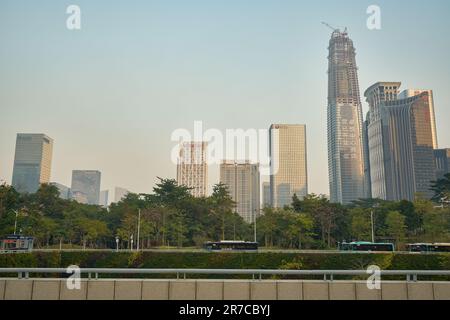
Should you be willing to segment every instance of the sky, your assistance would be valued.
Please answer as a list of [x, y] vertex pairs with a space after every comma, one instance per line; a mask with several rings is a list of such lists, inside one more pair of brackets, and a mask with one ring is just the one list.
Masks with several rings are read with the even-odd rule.
[[[369, 86], [378, 81], [402, 81], [402, 88], [432, 89], [434, 93], [439, 147], [450, 147], [450, 64], [450, 49], [450, 2], [446, 0], [399, 0], [395, 1], [333, 0], [302, 1], [284, 0], [157, 0], [150, 1], [124, 0], [111, 1], [100, 0], [43, 1], [0, 0], [0, 179], [11, 183], [16, 133], [44, 133], [54, 139], [52, 181], [70, 186], [72, 169], [93, 169], [102, 171], [102, 189], [112, 190], [116, 185], [136, 192], [150, 192], [159, 177], [176, 178], [176, 167], [169, 158], [174, 144], [171, 140], [171, 132], [182, 127], [193, 131], [194, 121], [202, 121], [205, 129], [266, 129], [273, 123], [307, 124], [309, 192], [329, 195], [326, 126], [327, 80], [327, 49], [331, 31], [320, 22], [325, 21], [336, 27], [346, 26], [356, 47], [361, 95]], [[73, 3], [81, 8], [81, 30], [68, 30], [66, 8]], [[366, 23], [369, 16], [366, 12], [369, 5], [378, 5], [381, 10], [381, 30], [368, 30]], [[209, 185], [219, 182], [218, 165], [209, 167]], [[364, 114], [368, 105], [363, 101]]]

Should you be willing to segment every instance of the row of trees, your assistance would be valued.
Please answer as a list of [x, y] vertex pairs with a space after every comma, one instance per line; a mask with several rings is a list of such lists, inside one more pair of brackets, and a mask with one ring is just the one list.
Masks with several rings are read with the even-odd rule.
[[[111, 205], [108, 210], [102, 207], [81, 204], [74, 201], [61, 199], [56, 187], [43, 184], [35, 194], [19, 194], [9, 185], [0, 185], [0, 236], [13, 233], [17, 212], [17, 232], [36, 237], [36, 247], [47, 247], [65, 245], [94, 248], [114, 248], [118, 237], [121, 248], [131, 248], [133, 238], [136, 245], [138, 233], [138, 211], [141, 217], [139, 239], [141, 248], [164, 246], [200, 246], [206, 241], [227, 239], [244, 240], [253, 240], [253, 226], [247, 223], [234, 211], [235, 206], [224, 184], [215, 185], [211, 196], [203, 198], [193, 198], [186, 187], [177, 185], [175, 180], [161, 179], [150, 194], [129, 194], [120, 202]], [[450, 240], [450, 208], [446, 207], [446, 199], [450, 199], [450, 174], [434, 185], [435, 197], [441, 204], [418, 197], [414, 202], [403, 201], [393, 202], [374, 199], [360, 200], [346, 206], [330, 203], [324, 196], [310, 195], [301, 200], [294, 195], [292, 205], [281, 209], [264, 208], [257, 222], [257, 239], [260, 244], [269, 247], [313, 249], [335, 248], [338, 241], [371, 240], [373, 223], [373, 233], [378, 241], [395, 241], [399, 247], [408, 242], [445, 242]]]

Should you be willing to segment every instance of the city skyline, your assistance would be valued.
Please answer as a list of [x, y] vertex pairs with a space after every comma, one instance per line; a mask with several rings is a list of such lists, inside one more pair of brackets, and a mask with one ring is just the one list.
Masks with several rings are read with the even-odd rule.
[[[5, 36], [5, 44], [0, 51], [2, 68], [6, 77], [1, 78], [0, 95], [2, 114], [0, 121], [0, 178], [11, 184], [15, 134], [19, 132], [44, 132], [56, 140], [51, 180], [70, 186], [70, 173], [73, 168], [96, 168], [103, 173], [104, 188], [111, 190], [117, 185], [124, 185], [137, 192], [150, 192], [158, 176], [174, 178], [177, 173], [170, 161], [170, 131], [182, 127], [191, 128], [194, 120], [202, 119], [209, 128], [266, 128], [271, 123], [299, 122], [307, 124], [313, 140], [309, 143], [310, 192], [329, 194], [326, 170], [326, 124], [324, 110], [326, 90], [326, 44], [330, 31], [319, 24], [322, 20], [349, 27], [350, 36], [356, 45], [361, 92], [377, 80], [400, 79], [406, 88], [428, 88], [434, 91], [439, 148], [450, 146], [450, 130], [444, 121], [450, 117], [448, 85], [450, 65], [446, 57], [450, 44], [438, 31], [449, 26], [442, 7], [449, 8], [448, 1], [434, 1], [435, 7], [413, 1], [408, 12], [402, 12], [400, 4], [380, 1], [384, 25], [380, 31], [369, 31], [365, 24], [367, 4], [348, 0], [345, 9], [330, 1], [325, 4], [331, 13], [322, 12], [324, 4], [300, 6], [292, 1], [262, 3], [257, 12], [248, 4], [219, 5], [210, 3], [203, 11], [195, 2], [188, 8], [182, 4], [168, 13], [162, 3], [150, 8], [139, 2], [123, 11], [119, 4], [109, 4], [111, 11], [106, 14], [99, 4], [79, 3], [86, 18], [80, 33], [71, 33], [64, 28], [64, 8], [50, 3], [28, 4], [34, 10], [23, 10], [24, 2], [5, 2], [4, 10], [0, 11], [1, 34]], [[136, 29], [151, 30], [138, 47], [137, 37], [126, 37]], [[410, 15], [426, 13], [423, 24], [411, 23]], [[209, 187], [218, 180], [218, 167], [209, 171]], [[382, 49], [396, 44], [399, 38], [391, 34], [401, 34], [404, 41], [395, 51]], [[124, 18], [104, 29], [103, 25], [111, 16]], [[163, 21], [167, 18], [178, 17], [180, 22], [172, 27]], [[42, 21], [31, 12], [44, 12], [49, 19]], [[135, 15], [139, 10], [152, 15], [151, 23], [141, 15]], [[35, 35], [43, 44], [35, 47]], [[143, 57], [134, 51], [140, 48], [144, 52]], [[185, 55], [174, 54], [184, 47]], [[161, 37], [162, 30], [173, 37]], [[186, 35], [189, 42], [179, 43]], [[233, 26], [226, 22], [230, 19], [236, 22]], [[227, 110], [226, 114], [212, 110]], [[21, 26], [13, 21], [20, 18]], [[208, 19], [210, 12], [216, 19]], [[182, 22], [187, 28], [178, 28]], [[184, 14], [187, 9], [191, 16]]]

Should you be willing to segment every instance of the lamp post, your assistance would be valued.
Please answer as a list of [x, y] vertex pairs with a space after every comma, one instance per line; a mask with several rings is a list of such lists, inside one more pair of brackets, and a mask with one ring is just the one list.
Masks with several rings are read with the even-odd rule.
[[373, 217], [374, 213], [372, 208], [371, 213], [371, 229], [372, 239], [372, 243], [375, 243], [374, 226], [374, 221]]
[[254, 241], [256, 244], [257, 240], [257, 221], [256, 223], [257, 217], [257, 211], [255, 208], [254, 213]]
[[375, 234], [374, 217], [374, 210], [380, 205], [377, 203], [373, 205], [371, 209], [371, 231], [372, 239], [372, 243], [375, 243]]
[[17, 228], [18, 214], [18, 210], [13, 210], [13, 211], [15, 214], [15, 218], [14, 231], [14, 235], [16, 235]]
[[119, 252], [119, 237], [117, 236], [115, 237], [116, 245], [116, 252]]
[[141, 209], [139, 209], [138, 212], [138, 222], [137, 239], [137, 251], [141, 250], [140, 249], [140, 230], [141, 214]]

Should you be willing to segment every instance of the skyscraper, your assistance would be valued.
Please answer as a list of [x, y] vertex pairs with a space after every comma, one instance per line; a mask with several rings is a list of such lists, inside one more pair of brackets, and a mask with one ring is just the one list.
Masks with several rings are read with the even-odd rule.
[[177, 182], [179, 185], [183, 185], [189, 188], [191, 193], [194, 197], [202, 197], [206, 196], [207, 180], [207, 171], [206, 154], [207, 142], [182, 142], [180, 145], [180, 149], [177, 166]]
[[50, 182], [53, 145], [53, 140], [44, 134], [17, 134], [15, 156], [12, 181], [12, 185], [18, 192], [25, 193], [35, 193], [41, 184]]
[[367, 89], [365, 94], [370, 107], [369, 120], [369, 147], [373, 197], [385, 200], [414, 200], [417, 193], [421, 194], [426, 197], [432, 197], [430, 189], [432, 183], [436, 178], [436, 172], [433, 148], [433, 129], [430, 111], [430, 91], [423, 91], [417, 95], [400, 99], [398, 93], [401, 82], [379, 82]]
[[270, 207], [271, 205], [271, 197], [270, 186], [270, 182], [264, 182], [262, 186], [263, 193], [262, 202], [263, 207]]
[[440, 149], [434, 150], [435, 161], [436, 167], [436, 177], [437, 179], [441, 179], [443, 178], [445, 174], [450, 173], [450, 148], [446, 148], [448, 149]]
[[109, 207], [108, 206], [109, 200], [109, 190], [104, 190], [100, 192], [99, 201], [99, 205], [105, 208]]
[[362, 108], [361, 104], [354, 46], [346, 31], [342, 32], [337, 29], [332, 33], [329, 46], [328, 93], [328, 105], [327, 109], [328, 127], [328, 150], [330, 197], [332, 202], [345, 204], [364, 197], [364, 166], [362, 140]]
[[120, 187], [115, 187], [114, 202], [117, 203], [124, 199], [127, 195], [129, 193], [131, 193], [128, 190]]
[[260, 179], [259, 164], [252, 164], [248, 161], [243, 163], [231, 162], [224, 161], [220, 166], [220, 181], [227, 186], [231, 196], [236, 205], [236, 211], [246, 222], [251, 223], [254, 221], [255, 217], [258, 217], [260, 213]]
[[53, 182], [49, 184], [55, 186], [58, 190], [60, 194], [60, 198], [63, 199], [67, 200], [71, 198], [71, 192], [70, 188], [62, 184], [55, 182]]
[[280, 208], [291, 204], [294, 193], [301, 199], [308, 194], [307, 156], [306, 129], [306, 125], [297, 125], [275, 124], [270, 127], [270, 139], [269, 143], [270, 147], [271, 165], [270, 185], [271, 195], [271, 204], [273, 207]]
[[415, 89], [406, 89], [399, 94], [399, 99], [405, 99], [407, 98], [416, 96], [422, 93], [427, 92], [428, 94], [428, 100], [430, 115], [430, 119], [432, 130], [433, 149], [438, 149], [438, 144], [437, 133], [435, 116], [434, 101], [433, 91], [431, 90]]
[[94, 170], [72, 170], [72, 181], [71, 190], [73, 199], [81, 203], [93, 205], [99, 205], [100, 197], [101, 172]]
[[382, 118], [382, 109], [385, 102], [392, 101], [397, 99], [401, 82], [378, 82], [367, 89], [364, 94], [369, 105], [369, 112], [366, 119], [367, 125], [367, 144], [369, 153], [370, 173], [372, 197], [379, 199], [387, 199], [386, 179], [385, 164], [385, 156], [383, 131]]

